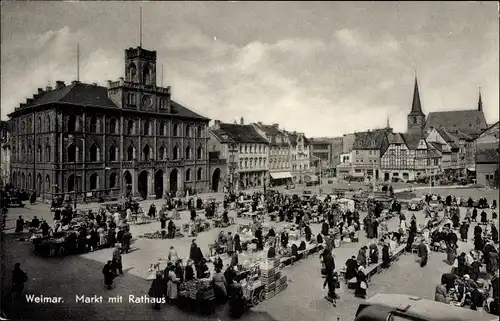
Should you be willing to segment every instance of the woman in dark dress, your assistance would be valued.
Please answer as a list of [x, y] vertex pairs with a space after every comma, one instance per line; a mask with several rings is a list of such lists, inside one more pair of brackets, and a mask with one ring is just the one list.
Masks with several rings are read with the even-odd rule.
[[481, 223], [484, 225], [486, 225], [488, 221], [487, 214], [485, 211], [482, 211], [481, 214]]
[[391, 262], [389, 245], [385, 243], [382, 250], [382, 266], [383, 268], [387, 268], [389, 267]]
[[230, 289], [229, 295], [230, 295], [229, 301], [230, 313], [231, 317], [236, 318], [240, 318], [243, 314], [245, 310], [245, 302], [241, 285], [236, 281], [234, 281], [231, 286]]
[[355, 297], [357, 297], [365, 299], [366, 297], [366, 291], [367, 285], [366, 280], [366, 276], [364, 272], [364, 269], [361, 265], [358, 269], [357, 276], [356, 274], [357, 282], [355, 292]]
[[104, 267], [102, 271], [102, 272], [104, 276], [104, 283], [107, 287], [109, 291], [110, 290], [113, 283], [113, 280], [115, 276], [115, 269], [113, 265], [112, 261], [108, 261], [106, 265]]
[[156, 278], [152, 283], [150, 288], [148, 294], [150, 297], [155, 299], [155, 303], [154, 303], [153, 307], [155, 310], [159, 310], [161, 305], [160, 304], [162, 298], [164, 298], [165, 290], [166, 285], [161, 273], [157, 273]]
[[239, 235], [237, 234], [235, 234], [233, 238], [234, 244], [234, 248], [236, 253], [237, 252], [241, 253], [242, 251], [241, 241]]
[[188, 260], [185, 269], [185, 282], [190, 281], [194, 279], [194, 271], [193, 267], [192, 260]]

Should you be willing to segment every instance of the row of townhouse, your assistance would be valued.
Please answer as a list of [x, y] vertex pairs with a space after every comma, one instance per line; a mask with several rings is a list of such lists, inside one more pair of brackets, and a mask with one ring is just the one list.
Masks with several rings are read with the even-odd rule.
[[241, 190], [273, 185], [281, 185], [293, 182], [301, 183], [307, 175], [311, 175], [308, 140], [303, 133], [291, 132], [279, 128], [278, 124], [267, 125], [260, 123], [245, 124], [242, 117], [239, 124], [222, 123], [219, 119], [215, 121], [209, 132], [209, 156], [212, 160], [219, 159], [221, 164], [221, 181], [228, 189]]

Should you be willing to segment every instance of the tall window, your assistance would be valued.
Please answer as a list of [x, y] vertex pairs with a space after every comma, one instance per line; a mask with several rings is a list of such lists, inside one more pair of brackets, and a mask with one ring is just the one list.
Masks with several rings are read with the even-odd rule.
[[67, 127], [68, 134], [69, 133], [74, 133], [77, 129], [77, 119], [76, 115], [72, 114], [72, 116], [71, 114], [68, 120]]
[[198, 168], [197, 173], [197, 181], [203, 180], [202, 179], [202, 175], [203, 171], [202, 173], [202, 168]]
[[113, 172], [113, 173], [110, 174], [109, 179], [109, 188], [115, 188], [116, 186], [117, 178], [117, 174]]
[[109, 153], [109, 161], [117, 161], [118, 157], [118, 150], [117, 148], [114, 144], [110, 146]]
[[190, 169], [186, 169], [185, 177], [186, 181], [191, 181], [191, 171]]
[[197, 149], [197, 159], [202, 159], [203, 157], [203, 149], [200, 145]]
[[145, 147], [143, 149], [143, 161], [149, 161], [151, 159], [150, 154], [150, 149], [149, 145], [145, 145]]
[[164, 136], [165, 134], [165, 124], [162, 120], [162, 122], [160, 122], [159, 127], [159, 134], [160, 136]]
[[68, 162], [75, 162], [77, 158], [77, 149], [75, 144], [74, 143], [70, 145], [67, 150], [67, 158]]
[[98, 127], [98, 121], [96, 116], [92, 116], [90, 119], [89, 130], [91, 133], [97, 133], [99, 132]]
[[185, 131], [185, 137], [191, 137], [191, 126], [187, 125], [186, 124]]
[[179, 125], [177, 124], [173, 124], [173, 136], [179, 136]]
[[165, 146], [161, 146], [159, 150], [159, 153], [158, 158], [162, 160], [164, 160], [168, 158], [167, 155], [167, 150]]
[[100, 160], [100, 150], [96, 144], [94, 142], [90, 148], [89, 153], [90, 162], [96, 162]]
[[109, 132], [113, 134], [117, 134], [118, 132], [118, 127], [117, 120], [114, 118], [112, 118], [110, 119]]
[[135, 127], [134, 120], [129, 120], [127, 123], [127, 134], [129, 135], [133, 135], [135, 130]]
[[134, 160], [135, 156], [135, 150], [133, 146], [129, 146], [127, 150], [127, 160], [130, 161]]
[[67, 190], [68, 192], [72, 192], [75, 191], [75, 178], [73, 174], [70, 174], [67, 180]]
[[90, 177], [90, 190], [95, 190], [99, 189], [99, 177], [97, 173], [93, 173]]
[[203, 127], [201, 126], [200, 125], [197, 129], [197, 137], [200, 138], [203, 136]]
[[191, 159], [191, 147], [187, 146], [189, 147], [186, 147], [185, 154], [185, 159]]
[[179, 156], [179, 148], [176, 146], [174, 146], [173, 151], [173, 155], [172, 153], [173, 160], [178, 160]]
[[151, 125], [149, 121], [146, 121], [144, 122], [143, 135], [151, 135], [150, 128], [151, 130]]
[[43, 132], [42, 127], [42, 119], [40, 115], [37, 120], [37, 126], [36, 124], [37, 128], [36, 131], [40, 133], [41, 132]]
[[45, 156], [45, 160], [47, 163], [51, 162], [51, 148], [49, 144], [47, 144], [46, 147]]
[[46, 118], [46, 132], [51, 132], [51, 120], [49, 115], [47, 115]]
[[37, 162], [41, 163], [43, 158], [42, 147], [43, 146], [39, 145], [37, 147]]

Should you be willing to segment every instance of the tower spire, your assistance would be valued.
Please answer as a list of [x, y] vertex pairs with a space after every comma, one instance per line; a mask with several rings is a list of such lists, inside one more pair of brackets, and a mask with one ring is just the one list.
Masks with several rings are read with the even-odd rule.
[[164, 78], [163, 67], [163, 63], [161, 66], [161, 87], [163, 87], [164, 83], [163, 85]]
[[390, 128], [390, 116], [387, 116], [387, 119], [386, 128]]
[[79, 71], [80, 65], [80, 57], [79, 44], [77, 44], [77, 79], [75, 80], [79, 81], [80, 69]]
[[478, 106], [478, 110], [481, 111], [483, 110], [482, 102], [481, 91], [481, 87], [479, 87], [479, 93]]
[[139, 29], [140, 35], [140, 46], [142, 49], [142, 7], [140, 7], [140, 31]]
[[412, 106], [411, 113], [409, 114], [416, 115], [423, 115], [423, 113], [420, 98], [418, 84], [418, 80], [416, 74], [415, 75], [415, 79], [414, 90]]

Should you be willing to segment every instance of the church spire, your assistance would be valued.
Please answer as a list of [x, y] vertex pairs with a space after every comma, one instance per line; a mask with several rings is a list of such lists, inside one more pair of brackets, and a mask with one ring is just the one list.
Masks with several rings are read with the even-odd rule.
[[481, 87], [479, 87], [479, 94], [478, 107], [478, 111], [482, 111], [483, 109], [482, 101], [481, 92]]
[[410, 114], [413, 115], [423, 115], [420, 98], [418, 84], [417, 76], [415, 75], [414, 93], [413, 96], [412, 108]]

